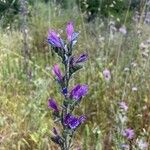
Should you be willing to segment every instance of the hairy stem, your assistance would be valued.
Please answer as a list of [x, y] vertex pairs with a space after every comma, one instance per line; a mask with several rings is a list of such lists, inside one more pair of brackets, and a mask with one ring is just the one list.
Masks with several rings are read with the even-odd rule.
[[[61, 150], [69, 150], [70, 148], [71, 143], [71, 139], [70, 138], [72, 137], [70, 137], [66, 126], [63, 125], [63, 121], [62, 123], [63, 127], [63, 139], [64, 137], [63, 149]], [[68, 57], [67, 63], [65, 65], [65, 82], [64, 80], [65, 84], [65, 88], [67, 88], [68, 90], [69, 78], [70, 80], [69, 71], [70, 58]], [[66, 114], [68, 114], [70, 111], [70, 105], [67, 103], [66, 102], [68, 101], [68, 97], [66, 96], [65, 95], [65, 100], [63, 106], [64, 104], [64, 107], [62, 111], [62, 117], [64, 118]]]

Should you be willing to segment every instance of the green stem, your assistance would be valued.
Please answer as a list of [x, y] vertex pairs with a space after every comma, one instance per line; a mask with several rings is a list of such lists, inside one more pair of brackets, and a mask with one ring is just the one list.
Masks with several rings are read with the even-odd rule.
[[[64, 141], [62, 150], [69, 150], [70, 148], [71, 143], [71, 139], [69, 138], [71, 138], [68, 133], [66, 125], [65, 127], [62, 120], [63, 129], [64, 131], [63, 130], [63, 135]], [[65, 63], [65, 82], [64, 80], [65, 84], [65, 88], [69, 89], [68, 88], [69, 80], [70, 79], [69, 74], [69, 70], [70, 58], [69, 56], [67, 63], [66, 65]], [[66, 114], [68, 114], [70, 111], [70, 105], [67, 103], [66, 103], [68, 100], [67, 96], [65, 96], [65, 100], [63, 106], [64, 104], [64, 107], [62, 111], [62, 118], [64, 118]]]

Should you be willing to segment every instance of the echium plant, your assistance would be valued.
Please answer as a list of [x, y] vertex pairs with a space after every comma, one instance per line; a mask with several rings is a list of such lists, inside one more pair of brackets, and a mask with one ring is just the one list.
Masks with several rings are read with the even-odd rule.
[[52, 141], [59, 145], [59, 147], [63, 150], [69, 150], [72, 146], [72, 140], [75, 133], [77, 129], [81, 124], [85, 122], [86, 118], [86, 116], [85, 115], [77, 116], [74, 115], [74, 109], [80, 104], [82, 97], [86, 95], [88, 91], [88, 86], [84, 84], [78, 84], [71, 90], [69, 90], [69, 82], [73, 74], [77, 71], [82, 68], [82, 63], [86, 61], [88, 57], [88, 55], [84, 53], [77, 57], [73, 56], [73, 53], [72, 55], [74, 45], [76, 44], [79, 33], [75, 32], [73, 22], [69, 22], [66, 27], [66, 31], [67, 39], [65, 43], [56, 32], [52, 30], [49, 30], [48, 37], [48, 42], [53, 48], [54, 52], [58, 54], [59, 57], [61, 57], [63, 66], [64, 66], [64, 76], [60, 69], [58, 64], [55, 64], [52, 71], [55, 76], [61, 90], [60, 90], [63, 95], [63, 101], [61, 107], [58, 106], [56, 102], [52, 97], [48, 101], [48, 107], [53, 110], [53, 114], [55, 122], [56, 123], [61, 125], [61, 127], [58, 132], [55, 126], [53, 129], [53, 136], [51, 137]]

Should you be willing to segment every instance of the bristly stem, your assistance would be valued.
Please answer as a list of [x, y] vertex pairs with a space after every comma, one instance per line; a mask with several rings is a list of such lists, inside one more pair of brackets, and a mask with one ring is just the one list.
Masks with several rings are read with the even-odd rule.
[[[64, 141], [63, 145], [64, 145], [62, 150], [69, 150], [70, 146], [71, 143], [70, 143], [68, 131], [66, 126], [62, 126], [64, 127], [63, 135]], [[64, 85], [66, 86], [64, 87], [68, 89], [69, 79], [70, 78], [69, 75], [69, 68], [70, 70], [69, 66], [70, 62], [70, 58], [67, 56], [68, 57], [66, 62], [65, 65], [65, 81], [64, 82], [66, 83]], [[65, 100], [63, 105], [65, 106], [63, 107], [62, 112], [63, 116], [61, 117], [65, 118], [65, 114], [66, 116], [69, 112], [69, 108], [70, 110], [69, 105], [70, 104], [66, 103], [68, 100], [67, 96], [65, 96]]]

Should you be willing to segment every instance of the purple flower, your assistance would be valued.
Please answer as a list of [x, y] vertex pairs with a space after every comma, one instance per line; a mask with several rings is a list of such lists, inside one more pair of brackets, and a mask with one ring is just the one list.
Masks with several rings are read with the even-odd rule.
[[66, 28], [66, 32], [68, 41], [72, 43], [72, 47], [77, 41], [77, 40], [79, 33], [75, 32], [74, 33], [74, 29], [73, 22], [71, 21], [69, 22], [68, 23]]
[[129, 110], [128, 109], [128, 107], [126, 103], [124, 102], [120, 102], [119, 104], [120, 108], [124, 110], [125, 111]]
[[66, 29], [67, 38], [70, 43], [72, 41], [72, 37], [74, 32], [74, 28], [73, 23], [71, 20], [70, 22], [68, 22]]
[[81, 63], [87, 60], [88, 59], [88, 55], [86, 54], [81, 54], [75, 61], [75, 58], [73, 58], [73, 63], [74, 65], [78, 63]]
[[67, 125], [70, 117], [72, 116], [69, 114], [67, 114], [64, 118], [64, 124]]
[[55, 47], [61, 48], [63, 44], [63, 41], [62, 40], [55, 31], [51, 30], [49, 30], [48, 37], [48, 43]]
[[123, 132], [123, 136], [128, 137], [126, 138], [130, 140], [131, 139], [133, 139], [134, 135], [134, 130], [133, 130], [129, 128], [127, 130], [126, 128]]
[[62, 89], [62, 91], [63, 95], [67, 95], [68, 91], [68, 89], [66, 87]]
[[54, 110], [55, 112], [59, 112], [59, 111], [56, 101], [54, 99], [50, 98], [48, 101], [48, 108], [50, 108]]
[[125, 35], [127, 34], [127, 31], [125, 26], [123, 24], [123, 26], [119, 28], [119, 32]]
[[80, 63], [86, 61], [88, 57], [88, 54], [81, 54], [77, 60], [76, 59], [76, 63]]
[[68, 126], [72, 129], [76, 129], [80, 124], [80, 122], [78, 118], [73, 116], [71, 116], [68, 121], [69, 121], [68, 124]]
[[86, 118], [84, 115], [80, 116], [79, 118], [69, 114], [67, 114], [64, 119], [64, 124], [68, 126], [68, 127], [72, 129], [76, 129], [79, 125], [85, 122]]
[[86, 85], [81, 85], [79, 84], [75, 86], [72, 90], [70, 94], [70, 98], [72, 98], [76, 100], [80, 100], [83, 95], [84, 97], [87, 93], [88, 91], [88, 86]]
[[62, 75], [59, 67], [58, 64], [55, 64], [52, 71], [54, 75], [56, 75], [59, 81], [63, 80], [62, 79]]
[[78, 58], [72, 57], [71, 56], [70, 64], [71, 66], [75, 66], [76, 64], [84, 62], [88, 59], [88, 54], [81, 54]]
[[106, 68], [103, 72], [104, 77], [106, 81], [109, 81], [111, 79], [111, 75], [109, 70], [107, 69]]

